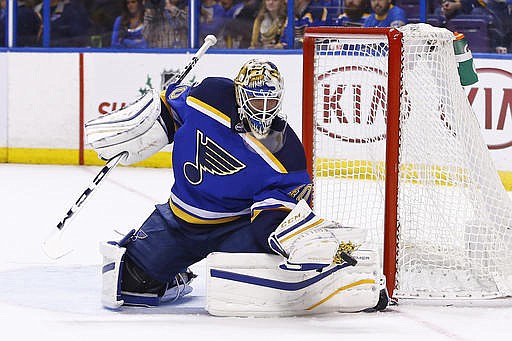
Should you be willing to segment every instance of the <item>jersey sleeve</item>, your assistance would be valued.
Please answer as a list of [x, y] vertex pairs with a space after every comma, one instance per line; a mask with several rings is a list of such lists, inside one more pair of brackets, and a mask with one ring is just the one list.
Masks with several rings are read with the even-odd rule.
[[121, 16], [118, 16], [115, 20], [113, 27], [111, 39], [111, 48], [121, 48], [121, 46], [119, 37], [121, 22]]
[[309, 176], [305, 170], [280, 175], [275, 178], [270, 180], [265, 188], [255, 195], [253, 204], [251, 208], [252, 221], [263, 211], [278, 210], [287, 212], [291, 211], [300, 200], [303, 199], [310, 203], [311, 191], [312, 187]]
[[255, 239], [259, 245], [266, 249], [268, 253], [276, 253], [268, 246], [268, 238], [288, 215], [295, 206], [299, 200], [304, 199], [310, 204], [311, 192], [311, 185], [309, 181], [309, 175], [305, 172], [298, 172], [295, 174], [289, 174], [281, 179], [279, 185], [271, 186], [260, 193], [256, 195], [254, 204], [251, 209], [252, 216], [251, 221], [252, 228], [251, 229]]
[[407, 16], [404, 10], [398, 7], [394, 6], [390, 9], [389, 14], [389, 27], [400, 27], [408, 23]]
[[262, 212], [251, 222], [252, 227], [251, 230], [254, 238], [261, 247], [266, 250], [266, 252], [270, 254], [274, 254], [276, 252], [270, 248], [268, 241], [270, 234], [276, 230], [276, 229], [287, 216], [289, 212], [287, 211], [271, 210], [267, 210]]
[[190, 110], [189, 110], [187, 105], [186, 100], [192, 87], [187, 85], [172, 84], [165, 90], [165, 101], [164, 103], [169, 111], [175, 123], [179, 126], [183, 125], [184, 121], [185, 121]]

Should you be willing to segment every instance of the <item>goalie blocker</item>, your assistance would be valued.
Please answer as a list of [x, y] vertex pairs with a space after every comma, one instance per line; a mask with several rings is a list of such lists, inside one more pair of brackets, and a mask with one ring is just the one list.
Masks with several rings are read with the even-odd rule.
[[168, 129], [173, 129], [172, 125], [166, 125], [160, 115], [162, 110], [162, 106], [159, 93], [155, 90], [151, 90], [136, 101], [123, 108], [89, 121], [85, 125], [85, 132], [87, 137], [87, 141], [98, 154], [101, 159], [108, 160], [121, 153], [126, 152], [127, 156], [119, 162], [124, 165], [129, 165], [146, 159], [156, 153], [169, 143]]

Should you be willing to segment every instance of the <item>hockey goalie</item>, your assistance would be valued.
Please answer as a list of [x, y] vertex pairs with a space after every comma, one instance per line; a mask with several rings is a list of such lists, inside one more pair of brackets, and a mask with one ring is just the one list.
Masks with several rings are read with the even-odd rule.
[[103, 284], [102, 303], [106, 308], [117, 309], [124, 305], [155, 306], [178, 299], [192, 291], [191, 282], [196, 276], [187, 268], [195, 263], [207, 258], [207, 309], [212, 315], [233, 316], [287, 316], [341, 311], [346, 312], [385, 308], [388, 301], [376, 251], [364, 249], [364, 237], [357, 229], [340, 227], [315, 215], [309, 207], [311, 185], [301, 142], [287, 122], [281, 107], [283, 92], [283, 78], [275, 65], [267, 60], [253, 59], [245, 63], [234, 80], [220, 77], [209, 77], [194, 86], [172, 84], [163, 93], [149, 92], [131, 105], [88, 122], [85, 127], [88, 142], [103, 160], [123, 153], [127, 155], [120, 163], [130, 164], [146, 159], [168, 144], [173, 144], [172, 160], [174, 179], [169, 201], [159, 205], [138, 229], [131, 232], [121, 240], [101, 243], [100, 250], [104, 261], [102, 271]]

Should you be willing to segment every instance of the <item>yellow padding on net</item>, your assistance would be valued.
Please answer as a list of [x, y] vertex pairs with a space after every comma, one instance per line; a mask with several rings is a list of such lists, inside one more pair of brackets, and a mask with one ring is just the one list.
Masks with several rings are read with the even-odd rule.
[[[318, 158], [315, 164], [315, 177], [324, 177], [355, 180], [385, 180], [385, 165], [384, 161], [355, 160]], [[470, 179], [470, 175], [467, 169], [461, 167], [420, 164], [414, 164], [400, 164], [399, 175], [400, 181], [415, 184], [433, 184], [441, 186], [466, 185]]]

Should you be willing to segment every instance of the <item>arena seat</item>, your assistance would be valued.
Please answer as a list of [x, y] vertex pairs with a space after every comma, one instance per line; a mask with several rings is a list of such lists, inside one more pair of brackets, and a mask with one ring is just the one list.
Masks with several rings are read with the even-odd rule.
[[[394, 4], [403, 9], [404, 9], [409, 19], [410, 18], [419, 18], [421, 15], [421, 1], [417, 0], [394, 0]], [[435, 9], [439, 6], [439, 0], [426, 0], [426, 15], [428, 16], [435, 13]]]
[[489, 27], [490, 22], [488, 17], [484, 15], [461, 15], [446, 22], [446, 28], [454, 32], [456, 31], [464, 34], [472, 52], [477, 52], [486, 53], [491, 52], [490, 42]]
[[[445, 21], [444, 17], [440, 16], [433, 15], [429, 15], [427, 18], [426, 23], [427, 23], [433, 26], [440, 27], [445, 27]], [[408, 19], [409, 23], [419, 23], [421, 22], [419, 17], [411, 17]]]
[[420, 5], [418, 0], [396, 0], [395, 2], [396, 6], [400, 7], [401, 8], [406, 12], [408, 19], [411, 18], [415, 18], [420, 16]]

